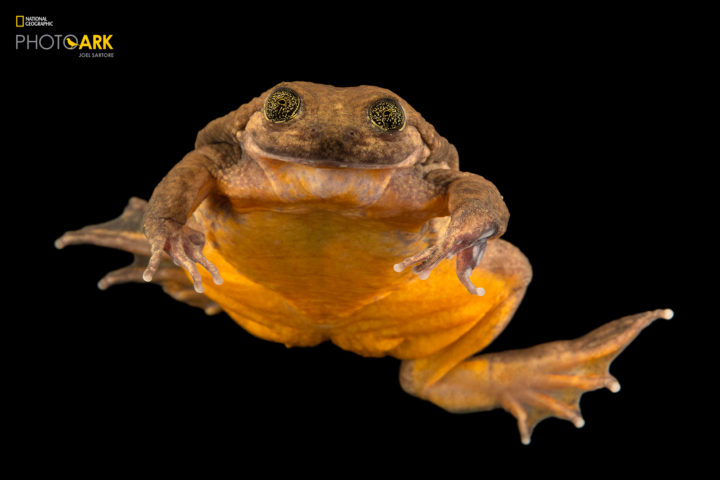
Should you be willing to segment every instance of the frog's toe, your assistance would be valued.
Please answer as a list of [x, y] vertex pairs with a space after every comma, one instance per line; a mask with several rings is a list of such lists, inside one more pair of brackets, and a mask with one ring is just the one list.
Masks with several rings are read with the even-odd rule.
[[534, 428], [537, 423], [548, 415], [544, 415], [545, 412], [552, 412], [551, 415], [571, 422], [578, 428], [584, 427], [585, 422], [581, 415], [579, 408], [575, 405], [568, 405], [558, 401], [550, 395], [534, 392], [523, 394], [521, 399], [508, 395], [501, 397], [501, 404], [504, 409], [508, 411], [516, 417], [522, 443], [526, 445], [530, 443], [531, 435]]
[[[422, 280], [426, 280], [434, 268], [443, 260], [453, 258], [457, 252], [463, 252], [463, 250], [457, 249], [451, 249], [446, 246], [440, 245], [433, 245], [413, 256], [406, 258], [401, 262], [394, 265], [393, 268], [396, 272], [401, 272], [412, 265], [412, 272], [418, 276]], [[458, 257], [459, 264], [467, 261]], [[468, 273], [468, 275], [477, 264], [475, 263]], [[474, 286], [471, 292], [474, 293]]]
[[109, 272], [99, 281], [97, 285], [100, 290], [105, 290], [114, 285], [125, 283], [136, 282], [139, 275], [142, 280], [142, 275], [144, 270], [143, 266], [134, 263], [126, 267]]
[[145, 236], [142, 231], [142, 220], [147, 204], [145, 200], [133, 196], [120, 216], [107, 222], [87, 226], [78, 230], [66, 232], [54, 242], [55, 248], [62, 249], [70, 245], [88, 244], [119, 249], [138, 254], [150, 255], [150, 247]]
[[412, 270], [420, 279], [424, 280], [428, 278], [431, 272], [444, 257], [437, 246], [432, 246], [394, 265], [393, 268], [396, 272], [401, 272], [407, 268], [413, 266]]
[[502, 407], [516, 417], [521, 438], [522, 444], [529, 444], [533, 428], [543, 419], [551, 416], [570, 421], [577, 428], [581, 428], [586, 424], [580, 412], [579, 399], [582, 393], [599, 389], [604, 387], [615, 393], [620, 390], [619, 382], [610, 374], [593, 376], [549, 374], [537, 377], [531, 388], [508, 389], [499, 395], [499, 402]]
[[457, 275], [460, 281], [471, 294], [477, 295], [481, 296], [485, 294], [485, 290], [474, 285], [470, 279], [472, 272], [479, 264], [485, 251], [487, 244], [486, 240], [483, 240], [477, 244], [459, 251], [457, 255], [457, 264], [456, 269]]

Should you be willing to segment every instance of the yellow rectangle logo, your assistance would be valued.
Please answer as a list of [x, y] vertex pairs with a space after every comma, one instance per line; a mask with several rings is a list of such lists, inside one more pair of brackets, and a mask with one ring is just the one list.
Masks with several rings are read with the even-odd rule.
[[25, 17], [23, 16], [16, 16], [16, 27], [24, 27], [25, 25]]

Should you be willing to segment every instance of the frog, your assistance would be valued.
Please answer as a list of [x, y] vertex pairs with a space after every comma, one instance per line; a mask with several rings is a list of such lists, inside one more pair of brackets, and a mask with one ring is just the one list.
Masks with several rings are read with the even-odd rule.
[[518, 248], [501, 238], [508, 226], [509, 211], [497, 187], [481, 175], [460, 171], [458, 150], [401, 97], [386, 89], [368, 85], [341, 87], [301, 81], [279, 83], [230, 113], [208, 123], [197, 135], [193, 150], [178, 162], [157, 185], [148, 201], [133, 196], [122, 214], [113, 220], [66, 232], [54, 242], [57, 248], [87, 243], [132, 252], [133, 264], [109, 273], [98, 282], [100, 289], [127, 282], [154, 282], [176, 300], [204, 310], [209, 316], [224, 312], [253, 336], [292, 347], [311, 347], [327, 341], [364, 357], [394, 357], [400, 360], [399, 381], [404, 391], [456, 414], [503, 408], [516, 418], [521, 442], [527, 445], [537, 423], [552, 416], [584, 426], [579, 404], [582, 394], [604, 388], [616, 393], [621, 385], [609, 371], [610, 363], [649, 325], [659, 318], [671, 319], [674, 311], [665, 308], [629, 315], [603, 325], [574, 340], [554, 341], [518, 350], [481, 353], [505, 329], [519, 306], [533, 277], [530, 262]]

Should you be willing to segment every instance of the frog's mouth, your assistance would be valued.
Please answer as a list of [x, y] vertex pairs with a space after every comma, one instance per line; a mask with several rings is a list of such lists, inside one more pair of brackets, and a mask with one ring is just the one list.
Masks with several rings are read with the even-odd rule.
[[339, 168], [372, 169], [403, 168], [412, 166], [421, 162], [429, 156], [430, 152], [429, 148], [423, 143], [419, 144], [412, 152], [399, 162], [391, 163], [364, 163], [322, 158], [309, 158], [301, 157], [279, 153], [269, 152], [258, 145], [252, 137], [252, 135], [245, 135], [242, 142], [244, 150], [255, 160], [276, 160], [291, 163], [307, 165], [319, 168]]

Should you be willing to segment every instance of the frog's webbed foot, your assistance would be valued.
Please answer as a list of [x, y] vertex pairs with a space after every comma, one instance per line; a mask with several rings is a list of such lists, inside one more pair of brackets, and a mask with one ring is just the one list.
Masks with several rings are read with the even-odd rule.
[[[117, 284], [133, 282], [144, 283], [143, 273], [151, 255], [150, 246], [142, 230], [142, 222], [147, 202], [139, 198], [132, 197], [120, 217], [105, 223], [87, 226], [79, 230], [67, 232], [55, 241], [55, 246], [60, 249], [68, 245], [89, 244], [119, 249], [133, 253], [134, 261], [126, 267], [108, 273], [98, 283], [98, 287], [103, 290]], [[174, 264], [168, 256], [164, 254], [158, 261], [157, 269], [151, 281], [160, 285], [167, 294], [177, 300], [202, 309], [209, 315], [219, 313], [221, 310], [218, 304], [201, 294], [196, 292], [192, 284], [182, 269]]]
[[575, 340], [551, 342], [527, 349], [488, 355], [490, 361], [500, 370], [496, 372], [499, 379], [513, 381], [496, 387], [500, 405], [516, 417], [522, 442], [529, 443], [532, 431], [537, 423], [546, 418], [553, 416], [570, 421], [579, 429], [585, 423], [580, 413], [579, 400], [583, 393], [603, 388], [615, 393], [620, 390], [620, 384], [609, 372], [609, 365], [629, 343], [646, 327], [658, 318], [671, 319], [673, 311], [665, 309], [628, 316], [606, 324]]
[[404, 366], [404, 386], [409, 392], [427, 399], [448, 410], [458, 412], [478, 411], [501, 407], [516, 417], [522, 442], [528, 445], [534, 427], [542, 420], [553, 416], [570, 421], [578, 428], [584, 425], [579, 406], [580, 397], [585, 392], [605, 388], [613, 392], [619, 391], [621, 385], [609, 372], [609, 365], [642, 330], [658, 318], [670, 319], [674, 313], [666, 308], [629, 316], [608, 323], [575, 340], [552, 342], [525, 349], [480, 355], [460, 363], [434, 384], [422, 386], [411, 380], [418, 372], [418, 366], [411, 364]]

